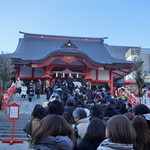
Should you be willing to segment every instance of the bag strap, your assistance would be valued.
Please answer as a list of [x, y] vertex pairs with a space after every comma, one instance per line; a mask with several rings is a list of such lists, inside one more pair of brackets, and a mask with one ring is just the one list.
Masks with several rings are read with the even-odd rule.
[[80, 138], [81, 139], [80, 135], [79, 137], [77, 125], [75, 125], [74, 128], [76, 139]]
[[76, 137], [75, 140], [75, 145], [74, 149], [76, 150], [77, 148], [77, 144], [78, 138], [82, 139], [81, 138], [78, 133], [78, 129], [76, 124], [74, 125], [75, 137]]

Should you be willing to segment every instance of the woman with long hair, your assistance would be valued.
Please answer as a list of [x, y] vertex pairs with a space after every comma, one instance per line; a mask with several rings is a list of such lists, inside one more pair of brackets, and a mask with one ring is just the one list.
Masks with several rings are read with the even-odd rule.
[[105, 126], [101, 119], [97, 118], [93, 118], [88, 126], [87, 130], [83, 139], [79, 145], [78, 148], [78, 150], [96, 150], [99, 145], [105, 138]]
[[27, 133], [29, 145], [28, 149], [29, 148], [31, 148], [31, 140], [36, 131], [36, 129], [37, 129], [39, 125], [41, 120], [47, 115], [47, 113], [46, 109], [42, 106], [38, 104], [34, 106], [34, 108], [31, 115], [31, 120], [28, 122], [23, 130]]
[[31, 150], [60, 150], [73, 150], [73, 146], [74, 134], [73, 130], [71, 127], [63, 117], [58, 115], [49, 115], [47, 116], [41, 120], [41, 122], [39, 128], [37, 132], [33, 137], [32, 141], [32, 143], [33, 141]]
[[103, 141], [100, 145], [97, 150], [128, 150], [132, 150], [133, 148], [133, 144], [135, 140], [136, 136], [135, 132], [128, 118], [122, 115], [116, 115], [109, 119], [108, 123], [107, 121], [106, 130], [106, 137], [107, 139]]
[[135, 116], [132, 121], [131, 123], [132, 123], [134, 130], [135, 128], [136, 136], [136, 140], [134, 144], [134, 150], [150, 150], [150, 131], [146, 121], [144, 117], [142, 116]]

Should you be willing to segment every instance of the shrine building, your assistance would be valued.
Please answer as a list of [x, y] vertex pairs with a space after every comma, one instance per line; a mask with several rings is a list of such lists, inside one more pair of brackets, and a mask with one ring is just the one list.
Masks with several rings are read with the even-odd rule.
[[102, 83], [105, 83], [109, 85], [111, 94], [113, 92], [113, 88], [116, 82], [124, 77], [130, 73], [133, 63], [132, 61], [127, 61], [123, 59], [113, 57], [109, 50], [109, 46], [103, 41], [107, 38], [96, 38], [82, 37], [60, 36], [35, 34], [19, 32], [25, 36], [19, 39], [18, 45], [14, 53], [11, 54], [11, 57], [15, 66], [16, 72], [16, 77], [25, 80], [32, 80], [43, 79], [44, 76], [53, 79], [66, 79], [67, 77], [71, 77], [82, 80], [83, 79], [90, 79], [90, 82], [94, 85]]

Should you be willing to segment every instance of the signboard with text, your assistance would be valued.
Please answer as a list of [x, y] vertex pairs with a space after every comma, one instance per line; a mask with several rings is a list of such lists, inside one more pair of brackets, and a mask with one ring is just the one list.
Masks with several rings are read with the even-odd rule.
[[20, 106], [18, 104], [14, 103], [10, 105], [9, 108], [9, 119], [14, 120], [18, 120], [19, 118], [19, 108]]

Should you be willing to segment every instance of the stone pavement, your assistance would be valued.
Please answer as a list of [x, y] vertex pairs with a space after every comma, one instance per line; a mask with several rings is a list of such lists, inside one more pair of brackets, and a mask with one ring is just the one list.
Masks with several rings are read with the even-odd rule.
[[[19, 94], [15, 94], [12, 98], [12, 99], [9, 104], [16, 103], [19, 105], [20, 105], [20, 115], [23, 114], [27, 114], [31, 115], [33, 109], [36, 104], [42, 104], [45, 100], [46, 102], [46, 97], [45, 95], [41, 95], [40, 99], [37, 99], [36, 96], [34, 96], [32, 102], [29, 102], [28, 98], [22, 99], [21, 100], [21, 96]], [[2, 143], [0, 140], [0, 150], [27, 150], [28, 148], [28, 143], [29, 142], [25, 141], [22, 143], [15, 143], [11, 145], [8, 143]], [[6, 114], [8, 114], [8, 109], [7, 107]], [[4, 113], [0, 112], [0, 116], [1, 115]]]
[[8, 143], [1, 143], [0, 141], [0, 150], [28, 150], [28, 143], [29, 142], [25, 141], [22, 143], [15, 143], [11, 145]]
[[41, 95], [39, 100], [38, 98], [37, 100], [36, 95], [33, 97], [32, 102], [29, 102], [28, 98], [26, 97], [25, 99], [21, 99], [21, 94], [20, 96], [17, 92], [17, 94], [15, 94], [10, 102], [10, 104], [14, 103], [18, 103], [16, 104], [20, 105], [20, 114], [31, 114], [33, 109], [36, 104], [42, 104], [45, 100], [46, 102], [46, 95]]

